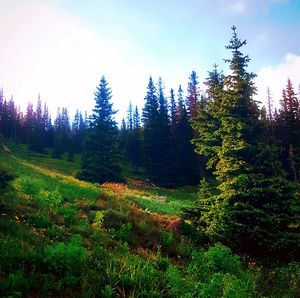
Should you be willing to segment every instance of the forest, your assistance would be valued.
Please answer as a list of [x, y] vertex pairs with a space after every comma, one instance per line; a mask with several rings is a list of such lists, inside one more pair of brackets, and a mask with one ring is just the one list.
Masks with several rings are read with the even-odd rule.
[[247, 71], [251, 59], [242, 51], [247, 42], [239, 38], [236, 28], [232, 26], [232, 36], [226, 48], [230, 58], [225, 60], [229, 71], [220, 70], [216, 64], [203, 81], [206, 90], [200, 87], [200, 80], [196, 72], [192, 71], [185, 91], [181, 86], [166, 92], [162, 78], [156, 82], [150, 77], [145, 92], [144, 105], [141, 110], [129, 103], [127, 113], [120, 124], [116, 123], [112, 91], [105, 76], [101, 77], [95, 92], [95, 105], [91, 114], [77, 110], [72, 120], [67, 107], [60, 107], [53, 122], [47, 105], [39, 97], [35, 106], [29, 102], [25, 112], [21, 111], [14, 99], [5, 99], [4, 90], [0, 92], [0, 286], [1, 297], [300, 297], [300, 291], [300, 96], [288, 77], [278, 107], [274, 103], [270, 89], [266, 90], [266, 107], [256, 100], [255, 73]]

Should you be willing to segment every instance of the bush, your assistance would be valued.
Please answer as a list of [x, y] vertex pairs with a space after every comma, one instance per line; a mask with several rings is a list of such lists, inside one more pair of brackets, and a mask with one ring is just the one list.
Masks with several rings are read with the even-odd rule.
[[77, 213], [77, 211], [75, 207], [71, 206], [64, 206], [59, 208], [59, 214], [63, 215], [65, 223], [70, 224], [72, 224], [76, 222], [77, 218], [76, 219]]
[[132, 224], [130, 223], [126, 223], [121, 225], [120, 229], [114, 230], [113, 233], [113, 238], [120, 240], [129, 244], [130, 244], [133, 242], [132, 231]]
[[103, 221], [104, 228], [109, 229], [113, 228], [115, 229], [119, 229], [123, 224], [127, 224], [129, 221], [128, 215], [123, 213], [122, 212], [111, 209], [109, 209], [105, 212], [104, 216]]
[[41, 205], [46, 208], [49, 208], [54, 211], [57, 211], [62, 202], [62, 196], [59, 192], [58, 190], [50, 191], [45, 190], [42, 188], [39, 192], [37, 198]]
[[207, 251], [194, 252], [191, 263], [188, 265], [187, 270], [188, 275], [192, 277], [195, 282], [194, 291], [198, 294], [195, 296], [204, 297], [249, 297], [254, 294], [254, 281], [252, 272], [242, 269], [242, 267], [239, 256], [233, 255], [230, 249], [221, 245], [217, 245], [209, 248]]
[[170, 250], [172, 246], [176, 245], [175, 244], [175, 238], [173, 233], [172, 232], [168, 232], [160, 229], [158, 237], [160, 245], [161, 245], [162, 249], [166, 250]]
[[82, 245], [82, 238], [78, 235], [74, 235], [71, 240], [69, 244], [66, 244], [62, 242], [57, 243], [53, 246], [47, 246], [44, 251], [44, 259], [43, 257], [44, 262], [48, 267], [48, 268], [57, 272], [61, 272], [66, 270], [72, 273], [76, 273], [82, 269], [84, 264], [87, 259], [87, 253], [86, 249]]

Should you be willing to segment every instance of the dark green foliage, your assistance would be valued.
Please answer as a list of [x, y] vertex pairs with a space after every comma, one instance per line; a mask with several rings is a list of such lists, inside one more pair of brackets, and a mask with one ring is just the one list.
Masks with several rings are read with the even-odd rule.
[[44, 144], [45, 130], [45, 126], [42, 109], [42, 104], [39, 96], [38, 100], [36, 110], [34, 113], [34, 117], [32, 134], [32, 138], [30, 146], [30, 149], [37, 152], [42, 153], [44, 152]]
[[119, 166], [118, 135], [118, 130], [115, 121], [113, 117], [116, 112], [113, 109], [111, 101], [111, 91], [104, 76], [103, 76], [100, 81], [95, 93], [95, 108], [93, 109], [94, 113], [90, 118], [90, 126], [87, 133], [84, 152], [82, 156], [82, 169], [78, 176], [79, 178], [93, 182], [102, 183], [108, 181], [121, 181], [121, 170]]
[[283, 149], [280, 158], [284, 166], [285, 171], [288, 173], [288, 179], [295, 181], [299, 181], [300, 165], [300, 123], [299, 102], [291, 82], [288, 78], [286, 89], [283, 90], [282, 95], [281, 104], [281, 108], [279, 112], [276, 116], [274, 125], [275, 135]]
[[56, 272], [61, 272], [67, 270], [75, 274], [82, 270], [82, 266], [83, 266], [87, 258], [87, 253], [86, 249], [82, 245], [82, 238], [78, 235], [74, 235], [71, 240], [70, 243], [66, 244], [62, 242], [60, 242], [52, 246], [46, 246], [44, 252], [43, 261], [49, 268]]
[[162, 79], [159, 80], [158, 91], [155, 87], [152, 78], [150, 77], [147, 89], [147, 94], [145, 98], [145, 104], [142, 118], [144, 126], [144, 141], [143, 146], [145, 159], [144, 166], [146, 170], [146, 173], [151, 181], [155, 184], [162, 185], [167, 187], [172, 185], [172, 181], [170, 175], [171, 168], [170, 161], [170, 149], [171, 144], [170, 139], [170, 131], [167, 102], [164, 93]]
[[[171, 118], [171, 150], [171, 155], [172, 167], [171, 173], [174, 184], [179, 186], [186, 185], [193, 185], [197, 184], [200, 178], [200, 168], [197, 155], [194, 151], [195, 148], [191, 141], [193, 137], [193, 132], [190, 122], [189, 118], [183, 98], [183, 92], [181, 86], [179, 86], [177, 103], [175, 107], [175, 115], [175, 119]], [[171, 93], [171, 103], [173, 96]], [[174, 113], [171, 110], [171, 115]], [[174, 108], [174, 102], [173, 105], [173, 110]]]
[[14, 178], [13, 176], [7, 168], [0, 165], [0, 192], [6, 188], [11, 180]]
[[278, 161], [278, 150], [272, 141], [265, 138], [262, 125], [259, 119], [260, 114], [257, 106], [252, 97], [255, 91], [253, 83], [254, 74], [246, 72], [246, 68], [250, 59], [242, 54], [239, 49], [247, 43], [239, 40], [233, 27], [233, 36], [227, 49], [232, 50], [232, 57], [229, 61], [231, 74], [223, 78], [215, 71], [210, 74], [208, 84], [210, 97], [206, 108], [201, 111], [199, 117], [203, 121], [195, 121], [193, 125], [200, 137], [194, 141], [197, 147], [197, 151], [205, 155], [208, 159], [208, 167], [212, 168], [218, 184], [205, 181], [202, 182], [198, 203], [195, 209], [191, 210], [188, 214], [197, 226], [204, 230], [213, 241], [221, 241], [235, 249], [255, 255], [282, 258], [296, 257], [296, 251], [300, 248], [299, 227], [299, 205], [294, 186], [287, 181]]
[[120, 145], [123, 151], [124, 156], [126, 161], [134, 168], [139, 168], [142, 164], [142, 137], [139, 112], [137, 106], [136, 106], [134, 110], [132, 104], [130, 103], [128, 108], [127, 121], [127, 126], [124, 118], [122, 121], [120, 136]]

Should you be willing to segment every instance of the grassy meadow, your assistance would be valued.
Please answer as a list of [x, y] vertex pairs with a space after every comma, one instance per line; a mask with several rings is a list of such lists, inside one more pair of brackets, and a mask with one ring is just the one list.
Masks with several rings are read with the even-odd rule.
[[256, 297], [300, 297], [300, 264], [295, 262], [287, 264], [268, 263], [233, 254], [230, 249], [218, 244], [213, 245], [197, 230], [187, 222], [181, 219], [182, 209], [191, 206], [197, 198], [197, 188], [164, 189], [151, 186], [139, 179], [128, 178], [126, 184], [107, 183], [99, 185], [76, 180], [75, 175], [80, 165], [80, 156], [75, 156], [75, 162], [52, 159], [48, 154], [36, 154], [21, 146], [9, 143], [10, 155], [1, 151], [0, 162], [14, 177], [7, 189], [1, 190], [0, 205], [0, 297], [7, 297]]

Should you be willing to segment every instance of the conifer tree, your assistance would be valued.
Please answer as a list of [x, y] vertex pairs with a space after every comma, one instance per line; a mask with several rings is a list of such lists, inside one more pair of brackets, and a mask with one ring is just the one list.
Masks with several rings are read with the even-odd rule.
[[118, 129], [113, 115], [117, 112], [113, 110], [113, 106], [111, 102], [112, 95], [111, 94], [111, 90], [104, 76], [102, 76], [95, 92], [95, 106], [93, 110], [94, 113], [91, 115], [89, 128], [87, 132], [87, 137], [85, 143], [85, 149], [82, 158], [82, 166], [81, 171], [78, 176], [82, 179], [94, 182], [101, 183], [108, 181], [121, 181], [121, 170], [119, 164], [120, 155], [118, 148]]
[[30, 146], [30, 148], [34, 151], [42, 153], [44, 152], [44, 143], [45, 129], [43, 121], [42, 108], [42, 103], [39, 94], [36, 109], [34, 113], [34, 119], [32, 135], [32, 140]]
[[281, 108], [276, 119], [276, 125], [275, 129], [276, 133], [276, 136], [281, 143], [283, 150], [281, 156], [281, 160], [287, 173], [290, 180], [298, 181], [300, 177], [300, 123], [299, 102], [291, 82], [288, 78], [286, 89], [282, 90]]
[[145, 103], [142, 114], [142, 118], [144, 131], [144, 137], [143, 148], [145, 160], [144, 161], [144, 165], [147, 175], [155, 184], [158, 180], [157, 175], [157, 170], [160, 166], [159, 161], [157, 157], [159, 153], [158, 149], [158, 145], [160, 141], [157, 132], [159, 129], [159, 114], [158, 109], [159, 107], [158, 102], [157, 93], [152, 77], [150, 77], [147, 88], [147, 93], [145, 97]]
[[198, 103], [200, 99], [199, 88], [199, 83], [197, 73], [194, 71], [193, 70], [189, 78], [187, 93], [186, 106], [187, 104], [187, 111], [190, 118], [195, 117], [197, 116], [198, 110]]
[[[299, 218], [297, 212], [297, 201], [293, 185], [287, 181], [278, 161], [278, 151], [272, 142], [264, 139], [263, 131], [259, 116], [259, 109], [253, 98], [255, 87], [253, 83], [254, 74], [247, 72], [246, 68], [250, 59], [239, 50], [247, 43], [238, 38], [235, 27], [233, 27], [233, 34], [229, 44], [226, 48], [232, 52], [232, 58], [227, 60], [232, 74], [224, 77], [224, 87], [216, 89], [216, 93], [212, 99], [216, 107], [209, 110], [207, 114], [207, 125], [199, 124], [194, 124], [200, 138], [196, 143], [198, 151], [205, 153], [209, 159], [209, 163], [213, 165], [216, 184], [203, 180], [197, 206], [187, 213], [197, 226], [205, 232], [212, 240], [221, 241], [232, 248], [255, 255], [274, 256], [279, 257], [284, 256], [289, 257], [299, 249]], [[212, 135], [212, 150], [208, 150], [208, 134]]]
[[176, 110], [177, 110], [174, 91], [172, 88], [170, 91], [170, 111], [171, 117], [169, 118], [171, 118], [170, 122], [171, 126], [171, 129], [173, 132], [176, 125]]

